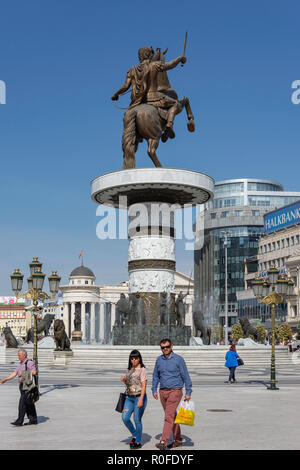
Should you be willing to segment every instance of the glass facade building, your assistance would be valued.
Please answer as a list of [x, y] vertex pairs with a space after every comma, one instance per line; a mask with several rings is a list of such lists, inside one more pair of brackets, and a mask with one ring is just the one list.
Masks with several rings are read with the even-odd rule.
[[299, 200], [300, 192], [285, 192], [281, 184], [270, 181], [251, 179], [240, 179], [219, 182], [215, 184], [215, 190], [214, 199], [206, 204], [204, 212], [204, 235], [202, 247], [194, 251], [194, 286], [195, 302], [200, 308], [208, 322], [213, 325], [219, 323], [224, 324], [225, 316], [225, 238], [227, 238], [227, 271], [228, 327], [237, 322], [238, 312], [237, 292], [244, 290], [244, 259], [257, 256], [259, 238], [264, 232], [264, 214], [274, 209]]
[[[239, 300], [238, 305], [238, 311], [239, 317], [245, 317], [255, 322], [259, 322], [265, 324], [269, 324], [269, 328], [271, 325], [272, 311], [270, 307], [263, 303], [259, 303], [256, 298], [249, 299]], [[275, 313], [275, 320], [278, 322], [283, 322], [286, 320], [287, 312], [287, 304], [285, 303], [277, 306]]]

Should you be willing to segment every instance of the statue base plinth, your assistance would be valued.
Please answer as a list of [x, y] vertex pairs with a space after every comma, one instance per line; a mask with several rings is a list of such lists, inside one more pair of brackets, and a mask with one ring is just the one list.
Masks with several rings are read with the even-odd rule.
[[191, 332], [191, 326], [176, 326], [172, 325], [168, 326], [160, 325], [161, 326], [153, 325], [143, 325], [139, 326], [135, 325], [127, 325], [123, 326], [114, 326], [112, 333], [112, 345], [159, 345], [161, 340], [164, 338], [170, 338], [174, 345], [188, 346], [190, 344]]
[[56, 365], [66, 365], [70, 363], [72, 358], [74, 354], [73, 351], [53, 351], [53, 364]]
[[81, 343], [82, 341], [82, 332], [80, 331], [76, 331], [75, 329], [72, 333], [72, 336], [71, 341], [74, 343]]

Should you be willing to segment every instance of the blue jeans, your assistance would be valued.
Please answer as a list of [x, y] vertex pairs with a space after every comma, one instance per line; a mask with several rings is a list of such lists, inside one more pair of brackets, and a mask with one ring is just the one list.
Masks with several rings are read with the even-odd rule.
[[[143, 401], [143, 406], [139, 408], [137, 406], [138, 401], [141, 397], [135, 397], [127, 396], [124, 405], [122, 415], [122, 419], [125, 425], [134, 437], [136, 437], [136, 442], [139, 443], [141, 442], [142, 432], [142, 422], [141, 420], [145, 410], [147, 403], [147, 395], [145, 395]], [[133, 412], [134, 416], [135, 428], [130, 418]]]
[[229, 381], [235, 381], [235, 371], [236, 367], [229, 367], [229, 372], [230, 370], [229, 377]]

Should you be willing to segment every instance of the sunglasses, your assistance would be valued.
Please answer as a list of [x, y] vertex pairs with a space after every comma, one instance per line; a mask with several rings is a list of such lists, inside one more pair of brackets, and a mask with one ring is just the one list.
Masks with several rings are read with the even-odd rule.
[[170, 344], [166, 346], [161, 346], [161, 350], [169, 349], [171, 346]]
[[129, 358], [131, 359], [129, 360], [137, 359], [141, 359], [139, 357], [133, 356]]

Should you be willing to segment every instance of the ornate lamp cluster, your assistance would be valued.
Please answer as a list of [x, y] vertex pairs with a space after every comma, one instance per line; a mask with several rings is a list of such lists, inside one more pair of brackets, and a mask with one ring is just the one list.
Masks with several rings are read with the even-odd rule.
[[277, 305], [281, 303], [289, 301], [294, 289], [294, 283], [292, 279], [285, 274], [280, 274], [280, 271], [273, 265], [267, 272], [268, 277], [262, 278], [257, 276], [255, 280], [251, 282], [254, 294], [259, 302], [263, 302], [266, 304], [270, 305], [274, 304]]
[[[49, 285], [49, 289], [51, 293], [51, 296], [49, 296], [44, 292], [42, 291], [45, 277], [45, 274], [41, 271], [42, 263], [35, 256], [29, 264], [30, 272], [31, 272], [30, 277], [27, 278], [28, 285], [28, 289], [22, 296], [29, 299], [33, 300], [34, 305], [37, 305], [38, 300], [54, 299], [57, 294], [59, 289], [59, 285], [61, 278], [57, 275], [57, 271], [53, 271], [51, 275], [48, 277]], [[10, 275], [11, 279], [12, 289], [17, 297], [20, 297], [20, 293], [22, 289], [24, 275], [20, 273], [19, 269], [15, 269], [14, 273]]]
[[57, 271], [53, 271], [51, 275], [48, 277], [49, 285], [49, 289], [51, 293], [51, 297], [43, 291], [43, 287], [45, 275], [41, 270], [42, 264], [35, 256], [32, 261], [29, 263], [30, 275], [27, 279], [28, 285], [28, 290], [24, 293], [20, 295], [22, 288], [24, 275], [20, 273], [19, 269], [15, 269], [14, 273], [10, 275], [12, 288], [17, 298], [22, 296], [33, 301], [33, 307], [32, 312], [34, 317], [33, 338], [33, 359], [35, 363], [37, 372], [36, 377], [36, 383], [38, 386], [38, 366], [37, 343], [37, 316], [39, 312], [38, 305], [39, 300], [43, 301], [46, 299], [54, 299], [58, 292], [61, 278], [57, 275]]
[[275, 357], [275, 310], [277, 305], [285, 302], [289, 302], [294, 290], [294, 283], [292, 279], [285, 274], [280, 274], [280, 271], [273, 265], [267, 272], [267, 277], [262, 278], [258, 276], [256, 278], [252, 283], [253, 292], [259, 302], [271, 306], [272, 310], [272, 343], [271, 366], [271, 374], [269, 390], [279, 390], [276, 386]]

